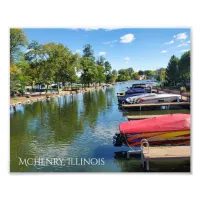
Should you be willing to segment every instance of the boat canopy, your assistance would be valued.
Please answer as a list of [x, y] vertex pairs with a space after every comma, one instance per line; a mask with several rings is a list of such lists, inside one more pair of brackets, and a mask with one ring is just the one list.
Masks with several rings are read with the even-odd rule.
[[120, 133], [125, 134], [136, 134], [154, 132], [162, 132], [177, 131], [190, 130], [190, 114], [168, 114], [170, 115], [160, 116], [148, 119], [134, 121], [124, 122], [119, 125]]
[[146, 92], [145, 89], [141, 88], [136, 88], [132, 89], [128, 89], [130, 90], [126, 91], [126, 94], [141, 93], [145, 93]]

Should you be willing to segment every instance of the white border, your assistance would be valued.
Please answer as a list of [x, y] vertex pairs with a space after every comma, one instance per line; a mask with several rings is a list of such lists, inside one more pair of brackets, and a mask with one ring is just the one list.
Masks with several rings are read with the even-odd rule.
[[[14, 1], [8, 0], [2, 2], [0, 16], [1, 20], [0, 51], [0, 55], [1, 59], [0, 64], [1, 76], [0, 80], [1, 86], [1, 110], [0, 115], [1, 133], [0, 142], [1, 154], [0, 175], [1, 191], [0, 195], [1, 199], [57, 199], [61, 198], [68, 199], [81, 199], [85, 198], [90, 199], [134, 199], [139, 198], [158, 199], [191, 199], [193, 195], [198, 196], [195, 192], [199, 184], [197, 182], [200, 171], [199, 156], [200, 149], [199, 136], [199, 99], [200, 66], [199, 61], [200, 28], [198, 19], [199, 9], [198, 1], [175, 0], [162, 1], [158, 0], [136, 1], [131, 0], [115, 1], [108, 1], [103, 0], [99, 1], [89, 0], [79, 1], [75, 0], [71, 1], [62, 0], [54, 1], [37, 0], [33, 1], [21, 0]], [[191, 27], [192, 55], [192, 86], [193, 84], [192, 96], [192, 175], [176, 174], [142, 174], [138, 173], [128, 174], [109, 174], [105, 173], [95, 174], [69, 174], [65, 173], [59, 174], [52, 173], [40, 174], [23, 174], [17, 175], [9, 174], [9, 86], [9, 67], [9, 27], [108, 27], [106, 28], [116, 27]]]

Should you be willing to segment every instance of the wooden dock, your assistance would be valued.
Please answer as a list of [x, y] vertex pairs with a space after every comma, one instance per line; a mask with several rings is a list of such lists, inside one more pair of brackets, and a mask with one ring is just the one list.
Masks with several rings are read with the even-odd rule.
[[171, 106], [179, 106], [179, 105], [181, 106], [188, 105], [189, 107], [190, 103], [191, 102], [168, 102], [164, 103], [160, 103], [144, 104], [123, 104], [121, 105], [123, 109], [124, 108], [139, 108], [141, 109], [143, 107], [154, 107], [158, 106], [162, 107], [163, 106], [167, 106], [169, 108]]
[[165, 116], [163, 115], [135, 115], [133, 116], [127, 116], [127, 119], [130, 120], [139, 120], [152, 118], [161, 116]]
[[166, 161], [183, 160], [190, 160], [190, 146], [184, 146], [158, 147], [149, 147], [147, 144], [147, 147], [143, 147], [141, 153], [141, 160], [143, 168], [147, 170], [148, 172], [150, 169], [150, 162], [162, 161]]

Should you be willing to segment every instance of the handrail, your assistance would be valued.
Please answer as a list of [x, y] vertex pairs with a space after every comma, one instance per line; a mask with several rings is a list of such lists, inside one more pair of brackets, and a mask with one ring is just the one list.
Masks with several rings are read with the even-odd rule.
[[[149, 144], [147, 139], [142, 139], [141, 142], [141, 149], [144, 154], [147, 153], [149, 153], [149, 149]], [[144, 145], [145, 143], [147, 145], [147, 149], [148, 151], [146, 152], [143, 151], [144, 147], [143, 149]]]

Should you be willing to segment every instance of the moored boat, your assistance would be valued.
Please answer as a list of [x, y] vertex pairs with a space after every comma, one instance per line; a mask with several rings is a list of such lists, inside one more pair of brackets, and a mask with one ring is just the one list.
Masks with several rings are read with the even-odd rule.
[[129, 97], [125, 100], [125, 103], [134, 104], [139, 104], [137, 103], [144, 104], [151, 103], [168, 102], [172, 102], [176, 101], [179, 102], [181, 97], [181, 95], [171, 94], [160, 94], [153, 93], [149, 94], [143, 94], [139, 96], [135, 96]]
[[160, 116], [153, 118], [141, 120], [125, 122], [121, 123], [119, 126], [120, 133], [115, 135], [114, 140], [114, 145], [117, 146], [122, 146], [123, 144], [129, 146], [140, 146], [141, 140], [143, 139], [147, 139], [151, 146], [152, 145], [186, 145], [190, 144], [190, 114], [168, 114], [170, 115]]

